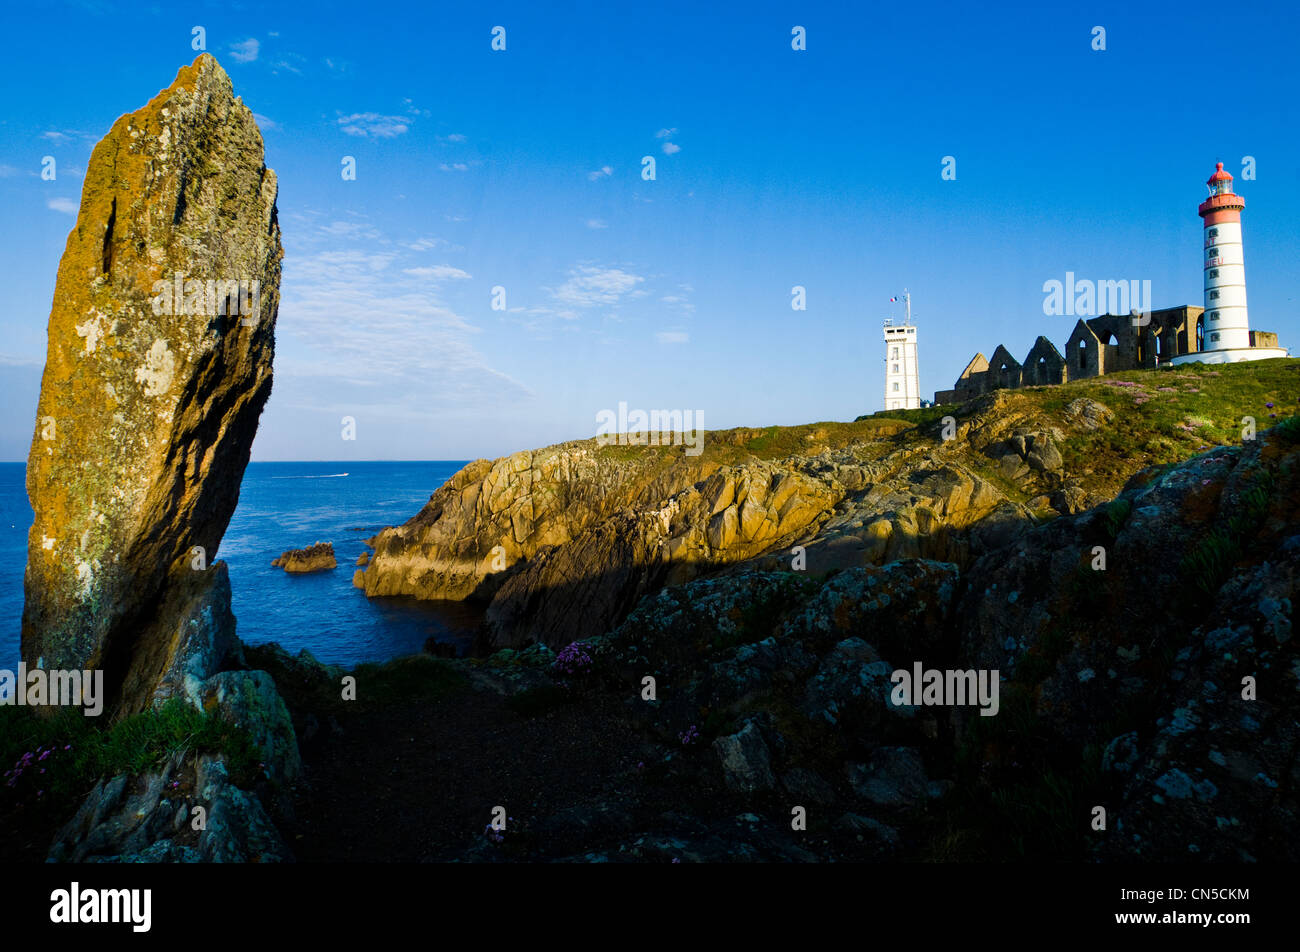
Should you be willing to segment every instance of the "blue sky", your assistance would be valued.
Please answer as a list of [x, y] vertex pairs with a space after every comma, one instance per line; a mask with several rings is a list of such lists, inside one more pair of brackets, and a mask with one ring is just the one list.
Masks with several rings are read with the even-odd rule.
[[[1300, 159], [1295, 4], [768, 4], [188, 4], [146, 6], [95, 2], [12, 9], [1, 74], [7, 107], [0, 119], [0, 267], [8, 292], [0, 332], [0, 460], [27, 457], [56, 270], [74, 216], [89, 151], [119, 115], [139, 108], [192, 60], [195, 24], [260, 122], [278, 183], [284, 259], [275, 382], [254, 449], [254, 460], [488, 457], [595, 433], [597, 412], [619, 406], [697, 410], [708, 428], [847, 419], [882, 407], [883, 351], [880, 329], [892, 296], [909, 287], [919, 330], [922, 393], [947, 387], [972, 354], [1004, 343], [1019, 356], [1043, 333], [1062, 347], [1075, 318], [1044, 316], [1042, 283], [1066, 277], [1151, 280], [1155, 307], [1201, 303], [1201, 223], [1195, 212], [1216, 159], [1239, 178], [1252, 328], [1278, 331], [1283, 345], [1300, 350]], [[790, 309], [792, 286], [807, 288], [807, 311]], [[58, 160], [56, 181], [39, 177], [44, 155]], [[793, 26], [807, 28], [807, 50], [791, 50]], [[356, 181], [341, 179], [342, 156], [356, 157]], [[491, 310], [493, 286], [506, 288], [506, 312]], [[490, 50], [495, 25], [506, 27], [506, 51]], [[356, 418], [356, 441], [342, 440], [342, 416]], [[656, 180], [641, 180], [644, 155], [656, 157]], [[941, 179], [942, 157], [956, 158], [956, 180]], [[1255, 157], [1257, 179], [1241, 180], [1243, 157]], [[1106, 50], [1093, 51], [1093, 26], [1106, 28]]]

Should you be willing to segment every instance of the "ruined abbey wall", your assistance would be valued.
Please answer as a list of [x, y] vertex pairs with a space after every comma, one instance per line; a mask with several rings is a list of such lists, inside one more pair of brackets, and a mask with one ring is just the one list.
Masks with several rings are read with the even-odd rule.
[[[1174, 357], [1197, 351], [1203, 307], [1187, 305], [1150, 312], [1148, 322], [1136, 325], [1132, 316], [1106, 315], [1077, 322], [1061, 353], [1045, 336], [1038, 336], [1022, 363], [1000, 344], [988, 360], [979, 352], [962, 371], [952, 389], [935, 392], [935, 404], [958, 403], [996, 389], [1057, 384], [1126, 370], [1153, 369]], [[1251, 347], [1276, 346], [1277, 335], [1268, 331], [1251, 331]]]

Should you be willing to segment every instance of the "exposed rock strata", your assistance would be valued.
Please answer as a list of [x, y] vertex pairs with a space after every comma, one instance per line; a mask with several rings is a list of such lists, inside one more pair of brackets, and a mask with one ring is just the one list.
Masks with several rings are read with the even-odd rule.
[[[1001, 545], [1033, 524], [1038, 514], [1067, 513], [1088, 501], [1066, 472], [1058, 445], [1072, 425], [1065, 415], [1047, 418], [1026, 401], [999, 392], [964, 410], [952, 439], [944, 440], [938, 424], [914, 439], [898, 439], [899, 424], [887, 421], [808, 428], [800, 452], [770, 458], [764, 454], [765, 431], [729, 431], [709, 434], [704, 455], [689, 458], [676, 447], [599, 447], [594, 441], [576, 442], [468, 465], [435, 493], [421, 512], [403, 526], [385, 529], [374, 539], [375, 555], [353, 578], [370, 596], [405, 594], [427, 599], [476, 599], [487, 603], [489, 638], [496, 645], [517, 645], [536, 638], [554, 646], [614, 626], [646, 593], [728, 566], [789, 567], [802, 545], [807, 572], [818, 575], [842, 568], [918, 557], [966, 564], [972, 557]], [[1074, 413], [1084, 426], [1099, 414]]]

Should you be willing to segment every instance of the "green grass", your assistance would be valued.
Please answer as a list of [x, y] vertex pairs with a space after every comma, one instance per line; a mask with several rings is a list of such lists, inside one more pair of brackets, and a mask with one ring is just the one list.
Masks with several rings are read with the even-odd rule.
[[[78, 797], [88, 791], [98, 779], [124, 773], [137, 774], [160, 767], [177, 752], [224, 753], [233, 779], [246, 785], [256, 776], [260, 753], [248, 733], [216, 715], [202, 712], [175, 698], [157, 710], [150, 710], [102, 727], [96, 719], [86, 717], [78, 710], [63, 710], [46, 717], [27, 707], [0, 707], [0, 761], [7, 772], [27, 753], [33, 753], [35, 762], [24, 770], [13, 787], [0, 782], [0, 804], [7, 808], [36, 799], [56, 802]], [[43, 749], [52, 751], [43, 761], [38, 759]]]
[[883, 440], [908, 427], [908, 421], [876, 418], [860, 418], [852, 423], [824, 422], [789, 427], [769, 426], [739, 442], [739, 447], [745, 454], [762, 459], [780, 459], [792, 456], [808, 455], [814, 447], [841, 448], [857, 440]]
[[[1253, 417], [1259, 430], [1271, 425], [1268, 414], [1281, 406], [1293, 407], [1300, 385], [1300, 366], [1293, 360], [1275, 359], [1238, 364], [1209, 366], [1197, 364], [1158, 370], [1128, 371], [1042, 390], [1043, 409], [1056, 412], [1078, 397], [1086, 397], [1106, 405], [1117, 414], [1115, 420], [1095, 431], [1077, 433], [1062, 450], [1071, 471], [1097, 456], [1136, 455], [1151, 464], [1173, 462], [1192, 456], [1200, 445], [1240, 444], [1244, 417]], [[1120, 381], [1136, 383], [1134, 388], [1115, 386]], [[1140, 403], [1134, 398], [1140, 394], [1148, 399]]]
[[1267, 513], [1272, 501], [1274, 479], [1269, 471], [1263, 469], [1253, 484], [1241, 492], [1237, 505], [1227, 523], [1213, 528], [1183, 557], [1180, 568], [1185, 577], [1194, 582], [1203, 595], [1212, 597], [1228, 577], [1233, 567], [1241, 557]]
[[1126, 497], [1121, 497], [1111, 502], [1105, 509], [1104, 517], [1106, 533], [1111, 540], [1116, 539], [1131, 513], [1132, 507], [1132, 500]]
[[640, 445], [609, 444], [598, 448], [597, 455], [605, 458], [622, 461], [642, 460], [649, 454], [655, 454], [669, 460], [683, 453], [683, 446], [661, 446], [656, 444]]
[[866, 417], [852, 423], [824, 422], [790, 426], [775, 426], [708, 431], [703, 434], [702, 452], [696, 457], [686, 457], [683, 446], [634, 445], [608, 445], [595, 448], [597, 456], [615, 461], [640, 463], [650, 472], [664, 469], [682, 460], [731, 465], [754, 459], [777, 459], [808, 454], [813, 447], [841, 448], [857, 441], [880, 441], [912, 427], [912, 420]]
[[1284, 441], [1290, 443], [1300, 443], [1300, 415], [1294, 415], [1286, 418], [1277, 423], [1275, 428], [1277, 436]]
[[856, 417], [855, 422], [869, 421], [882, 422], [889, 422], [896, 421], [920, 428], [924, 428], [940, 420], [945, 416], [954, 415], [954, 411], [959, 410], [962, 404], [948, 404], [930, 407], [907, 410], [884, 410]]
[[[1055, 386], [1040, 386], [1000, 391], [1013, 401], [1008, 410], [1031, 420], [1036, 414], [1067, 433], [1058, 446], [1068, 475], [1083, 478], [1092, 492], [1114, 498], [1133, 474], [1144, 467], [1184, 461], [1209, 446], [1241, 443], [1243, 417], [1253, 417], [1260, 431], [1273, 424], [1269, 412], [1284, 416], [1296, 407], [1296, 394], [1300, 392], [1300, 362], [1284, 358], [1215, 366], [1195, 364], [1158, 370], [1127, 371]], [[706, 431], [700, 457], [685, 457], [681, 446], [604, 446], [595, 451], [601, 457], [640, 464], [645, 483], [676, 465], [734, 465], [757, 459], [772, 460], [808, 455], [815, 448], [837, 450], [853, 445], [860, 460], [885, 455], [900, 443], [933, 442], [937, 436], [936, 424], [946, 415], [961, 417], [967, 410], [961, 403], [909, 410], [888, 410], [859, 416], [852, 423], [830, 422]], [[1102, 404], [1115, 413], [1111, 421], [1090, 432], [1071, 425], [1062, 416], [1066, 405], [1082, 396]], [[987, 471], [980, 472], [1013, 499], [1025, 503], [1024, 493]], [[1299, 436], [1300, 424], [1283, 424]]]

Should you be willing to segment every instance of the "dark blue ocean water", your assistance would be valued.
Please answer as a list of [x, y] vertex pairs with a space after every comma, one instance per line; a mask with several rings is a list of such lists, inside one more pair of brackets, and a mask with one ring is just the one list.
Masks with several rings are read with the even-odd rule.
[[[323, 662], [350, 665], [418, 652], [430, 635], [465, 648], [479, 615], [461, 606], [402, 598], [369, 599], [351, 584], [356, 558], [365, 548], [362, 542], [383, 527], [403, 523], [417, 512], [436, 489], [465, 464], [457, 461], [351, 462], [250, 463], [246, 471], [237, 508], [217, 554], [229, 567], [238, 635], [249, 644], [277, 641], [294, 654], [305, 646]], [[24, 486], [25, 464], [0, 462], [0, 668], [14, 668], [18, 662], [27, 536], [33, 517]], [[333, 571], [293, 577], [269, 563], [287, 549], [304, 547], [318, 541], [332, 541], [339, 564]]]

